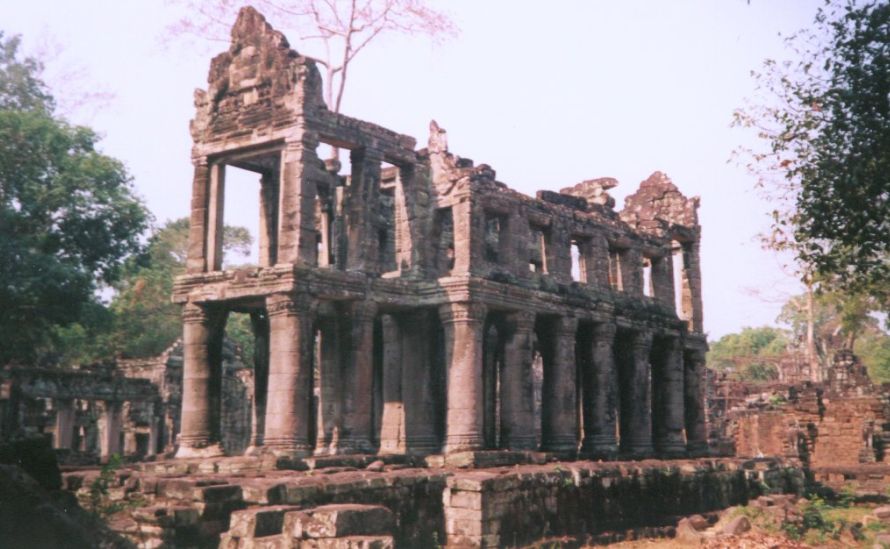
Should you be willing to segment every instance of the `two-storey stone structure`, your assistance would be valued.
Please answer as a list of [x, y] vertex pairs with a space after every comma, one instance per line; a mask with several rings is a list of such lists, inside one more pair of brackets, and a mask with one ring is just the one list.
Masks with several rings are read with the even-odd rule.
[[[179, 457], [220, 453], [220, 355], [226, 316], [231, 310], [251, 314], [257, 342], [253, 447], [290, 455], [366, 452], [425, 454], [489, 449], [542, 450], [568, 455], [611, 456], [677, 455], [706, 449], [701, 380], [704, 366], [697, 199], [686, 199], [661, 172], [651, 175], [618, 213], [607, 191], [616, 181], [602, 178], [529, 198], [496, 180], [494, 170], [450, 153], [444, 131], [433, 121], [427, 147], [417, 150], [413, 138], [328, 110], [322, 99], [322, 83], [314, 61], [299, 54], [252, 8], [244, 8], [233, 28], [231, 47], [211, 62], [208, 90], [195, 92], [197, 114], [192, 123], [194, 175], [187, 274], [177, 279], [173, 299], [183, 305], [184, 377]], [[258, 268], [222, 270], [225, 177], [227, 165], [256, 172], [260, 207]], [[351, 168], [320, 157], [324, 145], [338, 149]]]

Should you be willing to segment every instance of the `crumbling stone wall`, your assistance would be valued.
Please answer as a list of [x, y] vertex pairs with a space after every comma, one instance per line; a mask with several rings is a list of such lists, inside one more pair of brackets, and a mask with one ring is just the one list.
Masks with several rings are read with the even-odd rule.
[[828, 373], [827, 382], [817, 383], [757, 385], [721, 380], [709, 392], [713, 398], [723, 398], [723, 409], [711, 407], [716, 416], [711, 424], [722, 426], [723, 431], [712, 437], [728, 441], [737, 456], [771, 455], [797, 457], [813, 468], [834, 467], [852, 467], [868, 463], [882, 463], [887, 459], [886, 446], [890, 439], [890, 395], [886, 387], [873, 385], [858, 360], [850, 352], [839, 353]]
[[[250, 313], [257, 342], [251, 451], [262, 449], [285, 455], [391, 452], [411, 454], [450, 453], [491, 449], [536, 450], [601, 457], [678, 456], [707, 450], [702, 378], [704, 353], [697, 198], [686, 198], [663, 172], [651, 175], [617, 212], [607, 191], [617, 183], [606, 177], [527, 197], [497, 180], [494, 168], [451, 153], [445, 130], [432, 121], [426, 148], [415, 149], [415, 139], [329, 110], [322, 99], [320, 76], [314, 61], [301, 55], [252, 8], [244, 8], [233, 27], [229, 49], [212, 59], [206, 90], [197, 90], [192, 125], [194, 173], [187, 273], [176, 280], [173, 299], [183, 305], [183, 415], [178, 456], [197, 457], [220, 454], [220, 344], [229, 312]], [[255, 171], [259, 198], [259, 267], [225, 271], [222, 260], [226, 166]], [[320, 159], [323, 145], [340, 149], [340, 158]]]

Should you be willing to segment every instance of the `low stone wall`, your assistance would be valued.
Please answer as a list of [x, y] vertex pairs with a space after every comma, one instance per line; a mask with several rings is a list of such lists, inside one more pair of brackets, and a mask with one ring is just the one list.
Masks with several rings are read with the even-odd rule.
[[444, 496], [447, 546], [494, 547], [519, 546], [552, 536], [572, 536], [582, 541], [587, 537], [604, 532], [673, 524], [679, 516], [705, 512], [744, 503], [764, 492], [801, 492], [805, 483], [802, 471], [773, 459], [743, 461], [727, 460], [609, 463], [578, 462], [520, 467], [508, 472], [478, 471], [462, 473], [449, 477]]
[[[746, 460], [730, 459], [618, 462], [558, 462], [473, 469], [451, 467], [412, 467], [406, 464], [376, 462], [366, 465], [363, 460], [330, 459], [304, 464], [302, 470], [275, 469], [274, 460], [241, 457], [189, 462], [182, 460], [154, 463], [118, 471], [108, 488], [109, 497], [115, 501], [139, 503], [135, 510], [126, 510], [112, 519], [112, 529], [142, 547], [217, 546], [222, 538], [227, 548], [245, 549], [263, 541], [263, 547], [292, 547], [312, 541], [315, 534], [297, 526], [315, 515], [357, 508], [370, 517], [382, 508], [393, 517], [385, 528], [371, 528], [362, 519], [362, 531], [347, 527], [324, 532], [331, 537], [374, 534], [398, 547], [506, 547], [527, 545], [552, 537], [569, 537], [582, 543], [605, 534], [620, 537], [625, 530], [670, 529], [681, 515], [703, 513], [742, 503], [765, 492], [802, 492], [804, 477], [798, 462], [773, 459]], [[65, 486], [86, 499], [89, 487], [98, 470], [65, 473]]]

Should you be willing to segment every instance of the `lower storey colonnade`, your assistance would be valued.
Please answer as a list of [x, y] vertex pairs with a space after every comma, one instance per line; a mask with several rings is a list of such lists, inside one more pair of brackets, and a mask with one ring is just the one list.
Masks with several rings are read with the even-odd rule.
[[[277, 454], [295, 456], [370, 453], [419, 455], [495, 449], [553, 452], [562, 456], [613, 457], [678, 456], [703, 453], [707, 449], [702, 384], [704, 350], [686, 343], [680, 330], [584, 319], [548, 313], [500, 310], [475, 302], [454, 302], [427, 308], [387, 310], [372, 301], [320, 302], [303, 295], [275, 294], [249, 310], [256, 341], [251, 452], [267, 449]], [[220, 356], [227, 311], [223, 304], [188, 304], [184, 308], [184, 357], [183, 402], [178, 458], [220, 455]]]

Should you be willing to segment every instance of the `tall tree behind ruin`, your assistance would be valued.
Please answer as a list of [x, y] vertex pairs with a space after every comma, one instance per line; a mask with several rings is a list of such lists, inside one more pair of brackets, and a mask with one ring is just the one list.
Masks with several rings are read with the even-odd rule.
[[0, 366], [10, 362], [33, 364], [39, 350], [56, 329], [68, 326], [101, 309], [96, 290], [116, 282], [126, 258], [141, 248], [140, 237], [148, 223], [149, 214], [134, 190], [130, 176], [121, 162], [96, 150], [99, 138], [90, 128], [73, 125], [56, 113], [54, 100], [41, 77], [40, 61], [19, 55], [19, 37], [4, 39], [0, 33], [0, 282], [0, 330], [3, 334], [0, 344]]
[[735, 113], [735, 125], [755, 130], [764, 147], [738, 150], [766, 198], [775, 205], [770, 231], [762, 240], [769, 249], [791, 253], [800, 277], [808, 289], [807, 308], [807, 340], [811, 366], [817, 363], [814, 329], [814, 289], [840, 289], [869, 299], [872, 310], [890, 311], [890, 174], [890, 5], [880, 2], [833, 1], [817, 11], [813, 26], [785, 39], [794, 59], [787, 61], [765, 60], [762, 72], [752, 72], [758, 86], [757, 95]]
[[[332, 111], [340, 113], [350, 66], [356, 58], [370, 43], [387, 34], [421, 35], [437, 40], [456, 35], [457, 28], [450, 18], [443, 12], [432, 9], [422, 0], [260, 0], [254, 4], [281, 29], [295, 33], [292, 39], [297, 39], [311, 47], [309, 53], [325, 70], [325, 100]], [[238, 11], [247, 2], [227, 0], [174, 0], [184, 7], [188, 14], [168, 29], [173, 36], [190, 36], [227, 43], [229, 31]]]

